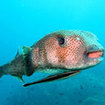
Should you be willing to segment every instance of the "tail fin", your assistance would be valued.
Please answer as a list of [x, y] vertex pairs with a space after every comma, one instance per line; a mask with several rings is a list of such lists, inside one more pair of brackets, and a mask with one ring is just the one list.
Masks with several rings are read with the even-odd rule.
[[2, 66], [1, 68], [0, 66], [0, 79], [3, 75]]

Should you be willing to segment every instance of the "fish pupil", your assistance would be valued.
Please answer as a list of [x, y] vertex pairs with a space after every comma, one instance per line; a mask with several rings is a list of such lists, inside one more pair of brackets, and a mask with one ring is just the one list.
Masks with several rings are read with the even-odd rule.
[[64, 45], [65, 41], [66, 40], [62, 37], [58, 37], [58, 41], [59, 45]]

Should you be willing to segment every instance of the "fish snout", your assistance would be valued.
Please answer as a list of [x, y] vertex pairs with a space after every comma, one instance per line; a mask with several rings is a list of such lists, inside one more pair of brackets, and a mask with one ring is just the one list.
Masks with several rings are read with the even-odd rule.
[[88, 58], [100, 58], [104, 56], [104, 48], [103, 47], [99, 47], [95, 45], [91, 45], [93, 46], [89, 46], [86, 51], [86, 54]]

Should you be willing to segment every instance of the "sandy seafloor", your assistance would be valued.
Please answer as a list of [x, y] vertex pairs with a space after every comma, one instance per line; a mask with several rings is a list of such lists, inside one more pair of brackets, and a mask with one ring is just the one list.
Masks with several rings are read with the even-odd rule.
[[[1, 0], [0, 3], [0, 66], [12, 60], [15, 56], [18, 48], [20, 49], [20, 53], [23, 45], [30, 46], [41, 38], [48, 33], [54, 31], [62, 29], [69, 29], [84, 30], [92, 32], [97, 35], [101, 44], [105, 47], [105, 0]], [[0, 80], [0, 105], [105, 105], [105, 59], [103, 62], [96, 66], [80, 73], [80, 74], [73, 77], [65, 80], [57, 81], [50, 83], [46, 83], [35, 85], [25, 88], [21, 85], [24, 84], [11, 76], [3, 76]], [[24, 77], [25, 81], [29, 82], [30, 81], [34, 81], [46, 75], [42, 73], [36, 73], [31, 77]]]

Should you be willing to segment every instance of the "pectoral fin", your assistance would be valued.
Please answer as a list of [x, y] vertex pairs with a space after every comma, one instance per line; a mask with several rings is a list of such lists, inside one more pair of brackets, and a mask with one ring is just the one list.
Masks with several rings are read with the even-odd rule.
[[64, 79], [75, 75], [81, 72], [79, 71], [71, 71], [69, 72], [64, 72], [59, 74], [55, 74], [47, 77], [41, 80], [30, 83], [26, 84], [24, 84], [24, 87], [35, 84], [39, 83], [50, 82], [55, 80]]
[[28, 54], [32, 49], [31, 47], [23, 46], [22, 50], [23, 52], [23, 54], [24, 56]]

